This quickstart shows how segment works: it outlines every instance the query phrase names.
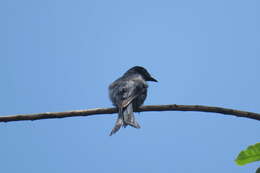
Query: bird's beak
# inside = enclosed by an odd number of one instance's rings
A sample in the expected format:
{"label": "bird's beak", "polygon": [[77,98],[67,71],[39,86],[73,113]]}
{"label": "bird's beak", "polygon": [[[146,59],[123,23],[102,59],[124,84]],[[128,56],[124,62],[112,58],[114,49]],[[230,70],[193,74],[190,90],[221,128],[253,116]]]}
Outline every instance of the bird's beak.
{"label": "bird's beak", "polygon": [[151,81],[158,82],[155,78],[151,77],[149,77],[148,81]]}

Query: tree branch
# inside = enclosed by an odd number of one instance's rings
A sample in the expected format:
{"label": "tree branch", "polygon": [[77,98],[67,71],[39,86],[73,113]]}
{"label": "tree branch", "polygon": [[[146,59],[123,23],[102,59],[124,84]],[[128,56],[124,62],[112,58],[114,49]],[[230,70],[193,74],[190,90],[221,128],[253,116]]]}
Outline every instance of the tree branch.
{"label": "tree branch", "polygon": [[[231,109],[219,107],[215,107],[198,105],[179,105],[173,104],[171,105],[157,105],[141,106],[137,112],[154,111],[191,111],[208,112],[217,113],[236,116],[239,117],[244,117],[257,120],[260,120],[260,114],[258,113],[249,112]],[[87,116],[101,114],[112,114],[117,112],[117,108],[97,108],[95,109],[79,110],[63,112],[48,112],[44,113],[28,114],[23,114],[4,116],[0,116],[0,122],[22,121],[25,120],[38,120],[42,119],[61,118],[71,117],[82,116]]]}

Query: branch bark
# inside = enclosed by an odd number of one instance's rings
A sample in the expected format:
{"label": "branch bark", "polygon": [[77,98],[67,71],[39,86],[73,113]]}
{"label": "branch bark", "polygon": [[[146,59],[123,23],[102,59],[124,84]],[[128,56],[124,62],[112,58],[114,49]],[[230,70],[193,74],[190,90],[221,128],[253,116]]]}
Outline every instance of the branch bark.
{"label": "branch bark", "polygon": [[[180,105],[173,104],[169,105],[154,105],[142,106],[135,112],[156,111],[191,111],[208,112],[217,113],[235,116],[239,117],[243,117],[258,120],[260,120],[260,114],[256,113],[231,109],[219,107],[215,107],[198,105]],[[38,120],[42,119],[63,118],[69,117],[84,116],[88,116],[102,114],[110,114],[117,113],[117,109],[115,108],[95,108],[97,109],[78,110],[63,112],[47,112],[45,113],[27,114],[10,115],[6,116],[0,116],[0,122],[22,121],[27,120]]]}

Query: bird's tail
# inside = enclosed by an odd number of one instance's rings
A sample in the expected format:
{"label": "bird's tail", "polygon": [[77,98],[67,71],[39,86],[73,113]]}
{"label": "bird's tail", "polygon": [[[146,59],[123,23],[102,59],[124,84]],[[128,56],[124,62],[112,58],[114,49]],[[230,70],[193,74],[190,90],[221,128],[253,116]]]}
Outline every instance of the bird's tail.
{"label": "bird's tail", "polygon": [[110,134],[110,136],[117,132],[123,125],[124,124],[123,120],[123,116],[122,116],[119,114],[114,127],[113,128]]}
{"label": "bird's tail", "polygon": [[110,135],[110,136],[117,132],[122,126],[125,127],[128,125],[129,125],[135,128],[140,128],[140,126],[136,120],[135,119],[133,112],[133,107],[131,102],[126,108],[120,109],[119,110],[118,117],[114,127],[111,132]]}
{"label": "bird's tail", "polygon": [[135,116],[134,116],[132,103],[130,103],[123,111],[123,125],[125,128],[128,124],[129,125],[135,128],[140,128],[140,126],[136,120],[135,121]]}

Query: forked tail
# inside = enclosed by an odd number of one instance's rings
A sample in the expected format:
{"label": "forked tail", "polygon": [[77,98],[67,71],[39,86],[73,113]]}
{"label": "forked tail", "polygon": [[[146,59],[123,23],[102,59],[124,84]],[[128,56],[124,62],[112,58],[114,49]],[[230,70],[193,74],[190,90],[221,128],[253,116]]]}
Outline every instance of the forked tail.
{"label": "forked tail", "polygon": [[114,127],[111,132],[110,135],[110,136],[117,132],[122,126],[127,127],[125,126],[129,125],[135,128],[140,128],[140,126],[136,120],[135,119],[133,112],[133,107],[131,102],[126,108],[119,108],[119,111],[117,120]]}

